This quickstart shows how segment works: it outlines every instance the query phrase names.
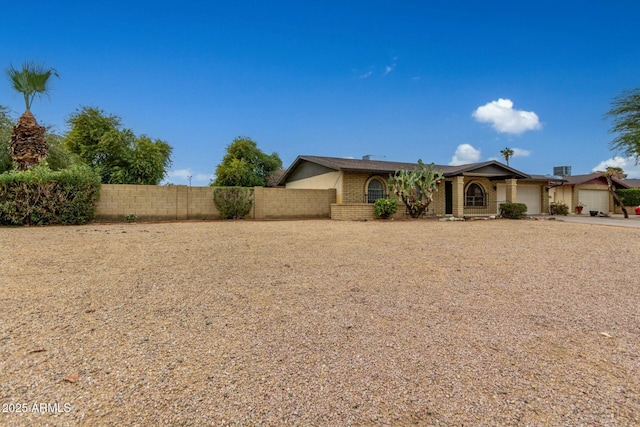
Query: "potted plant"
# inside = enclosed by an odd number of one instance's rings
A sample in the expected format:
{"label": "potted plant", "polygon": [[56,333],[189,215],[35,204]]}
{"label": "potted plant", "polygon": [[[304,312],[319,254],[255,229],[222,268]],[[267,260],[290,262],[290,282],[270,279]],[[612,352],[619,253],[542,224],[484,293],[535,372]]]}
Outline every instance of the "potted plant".
{"label": "potted plant", "polygon": [[577,214],[581,214],[583,209],[586,205],[582,203],[579,202],[576,206],[576,212]]}

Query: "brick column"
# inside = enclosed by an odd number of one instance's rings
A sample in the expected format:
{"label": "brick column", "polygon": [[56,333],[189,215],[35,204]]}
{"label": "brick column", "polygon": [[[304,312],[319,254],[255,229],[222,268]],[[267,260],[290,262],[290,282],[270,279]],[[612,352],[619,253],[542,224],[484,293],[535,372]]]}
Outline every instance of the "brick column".
{"label": "brick column", "polygon": [[505,180],[506,184],[506,201],[512,203],[516,202],[517,188],[517,179],[507,179]]}
{"label": "brick column", "polygon": [[457,176],[453,178],[452,190],[453,202],[453,217],[464,217],[464,176]]}
{"label": "brick column", "polygon": [[254,186],[254,192],[253,196],[254,196],[252,213],[251,218],[254,219],[265,219],[265,204],[266,200],[265,195],[265,187]]}
{"label": "brick column", "polygon": [[546,186],[542,186],[541,189],[542,196],[543,198],[542,202],[541,213],[546,214],[548,214],[550,210],[550,194],[549,190]]}
{"label": "brick column", "polygon": [[184,220],[188,219],[189,188],[185,185],[175,185],[176,193],[176,220]]}

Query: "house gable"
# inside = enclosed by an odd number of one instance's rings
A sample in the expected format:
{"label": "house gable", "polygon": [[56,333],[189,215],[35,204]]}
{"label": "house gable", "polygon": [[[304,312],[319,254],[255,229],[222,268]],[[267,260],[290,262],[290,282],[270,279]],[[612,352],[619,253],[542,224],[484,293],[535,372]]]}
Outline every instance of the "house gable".
{"label": "house gable", "polygon": [[300,180],[336,171],[337,170],[318,164],[303,160],[292,170],[288,173],[287,182]]}
{"label": "house gable", "polygon": [[463,172],[463,175],[468,176],[480,176],[489,177],[495,179],[520,178],[520,179],[529,177],[519,172],[506,169],[497,164],[488,165],[473,169]]}

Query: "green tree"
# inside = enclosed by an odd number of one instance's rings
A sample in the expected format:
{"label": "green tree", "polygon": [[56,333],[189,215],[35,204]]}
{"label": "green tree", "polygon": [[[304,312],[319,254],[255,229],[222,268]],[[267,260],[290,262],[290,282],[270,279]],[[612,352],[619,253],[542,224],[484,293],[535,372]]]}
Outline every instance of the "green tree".
{"label": "green tree", "polygon": [[514,150],[508,147],[506,147],[506,148],[500,151],[501,156],[504,158],[507,164],[508,166],[510,158],[514,155]]}
{"label": "green tree", "polygon": [[70,152],[65,146],[62,136],[48,131],[45,137],[49,146],[49,151],[45,160],[50,169],[54,171],[65,169],[74,164],[81,164],[82,162],[78,156]]}
{"label": "green tree", "polygon": [[9,80],[13,88],[24,96],[26,110],[13,128],[11,137],[10,154],[12,158],[17,164],[19,169],[23,170],[40,162],[48,153],[48,144],[45,137],[45,128],[39,125],[30,110],[33,100],[39,96],[48,96],[48,88],[49,79],[53,76],[59,77],[54,68],[45,68],[41,65],[26,61],[19,70],[11,65],[5,70],[5,74]]}
{"label": "green tree", "polygon": [[8,114],[8,108],[0,105],[0,173],[10,170],[12,166],[12,160],[10,154],[11,135],[13,126],[13,124]]}
{"label": "green tree", "polygon": [[637,161],[640,157],[640,87],[636,89],[625,91],[620,95],[614,98],[611,110],[605,114],[605,117],[613,120],[613,125],[609,132],[619,134],[610,142],[610,147],[614,150],[620,151],[628,157],[634,157]]}
{"label": "green tree", "polygon": [[82,107],[70,116],[67,121],[70,129],[64,138],[64,142],[67,149],[80,157],[83,161],[99,170],[103,183],[132,184],[140,184],[157,185],[164,177],[171,164],[172,147],[164,141],[158,139],[154,140],[144,135],[137,137],[132,130],[123,128],[121,120],[118,116],[107,114],[103,110],[92,107]]}
{"label": "green tree", "polygon": [[437,185],[444,177],[443,173],[435,170],[434,164],[425,165],[422,160],[418,160],[419,167],[411,171],[403,170],[397,171],[389,177],[389,186],[392,192],[398,196],[405,204],[412,218],[419,218],[428,208],[433,199],[434,193],[438,190]]}
{"label": "green tree", "polygon": [[268,176],[282,167],[282,161],[276,152],[269,155],[260,150],[255,142],[247,137],[236,137],[226,150],[226,154],[221,162],[216,169],[216,179],[211,184],[215,186],[240,186],[245,187],[262,186],[266,185]]}

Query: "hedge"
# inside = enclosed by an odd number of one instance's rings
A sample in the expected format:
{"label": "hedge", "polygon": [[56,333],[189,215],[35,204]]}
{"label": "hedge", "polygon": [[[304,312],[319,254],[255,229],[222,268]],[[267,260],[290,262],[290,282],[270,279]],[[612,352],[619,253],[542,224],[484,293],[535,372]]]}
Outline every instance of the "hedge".
{"label": "hedge", "polygon": [[619,189],[615,192],[621,197],[622,201],[625,206],[640,206],[640,188],[632,188],[628,189]]}
{"label": "hedge", "polygon": [[74,165],[66,169],[51,171],[47,166],[39,165],[24,171],[11,171],[0,174],[0,225],[37,225],[60,224],[84,224],[94,220],[100,191],[100,175],[91,168],[83,165]]}
{"label": "hedge", "polygon": [[500,206],[502,212],[502,216],[506,218],[513,219],[519,219],[524,217],[527,210],[526,204],[520,203],[502,203]]}

